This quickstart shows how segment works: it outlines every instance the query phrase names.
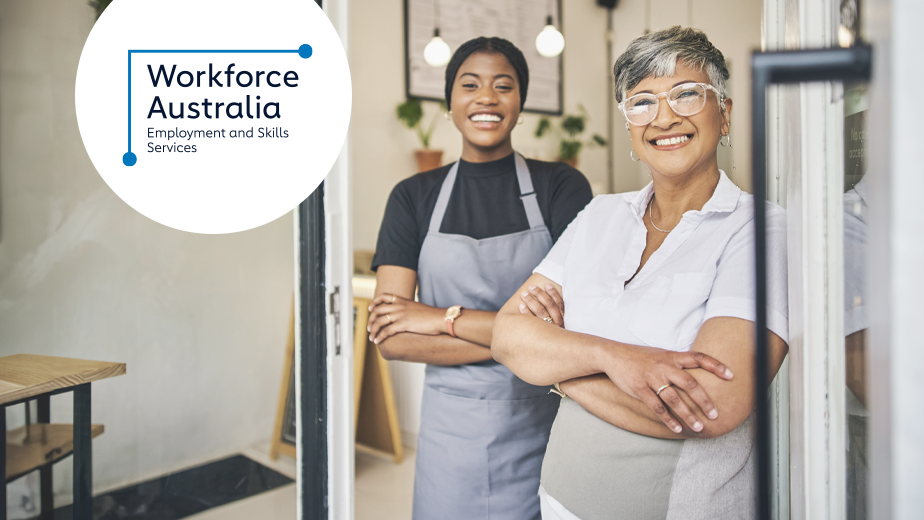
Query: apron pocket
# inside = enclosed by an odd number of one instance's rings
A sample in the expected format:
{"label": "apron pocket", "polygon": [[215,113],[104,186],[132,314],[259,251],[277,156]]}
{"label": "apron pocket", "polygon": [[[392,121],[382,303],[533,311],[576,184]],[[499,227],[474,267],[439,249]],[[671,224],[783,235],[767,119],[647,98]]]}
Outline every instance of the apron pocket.
{"label": "apron pocket", "polygon": [[711,291],[713,277],[703,273],[682,273],[669,277],[658,277],[652,281],[637,305],[629,330],[649,346],[676,351],[687,351],[692,344],[701,326],[705,311],[705,304]]}

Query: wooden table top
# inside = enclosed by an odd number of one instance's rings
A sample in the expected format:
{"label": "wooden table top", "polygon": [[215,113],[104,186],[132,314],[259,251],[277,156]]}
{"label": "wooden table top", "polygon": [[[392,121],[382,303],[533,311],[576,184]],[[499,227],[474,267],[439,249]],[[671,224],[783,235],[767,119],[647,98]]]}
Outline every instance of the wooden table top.
{"label": "wooden table top", "polygon": [[126,374],[126,365],[122,363],[114,363],[28,354],[18,354],[0,358],[0,405],[40,395],[56,390],[80,385],[86,383]]}

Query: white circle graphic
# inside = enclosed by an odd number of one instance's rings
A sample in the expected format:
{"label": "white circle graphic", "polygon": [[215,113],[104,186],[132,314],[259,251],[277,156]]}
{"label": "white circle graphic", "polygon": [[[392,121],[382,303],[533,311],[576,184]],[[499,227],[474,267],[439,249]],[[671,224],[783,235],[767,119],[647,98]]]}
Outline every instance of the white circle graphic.
{"label": "white circle graphic", "polygon": [[262,0],[258,2],[235,0],[116,0],[105,10],[88,37],[81,56],[76,79],[76,111],[80,132],[91,161],[110,188],[131,207],[154,221],[179,230],[210,234],[242,231],[268,223],[293,209],[318,186],[337,159],[348,129],[352,96],[349,68],[341,41],[324,12],[311,0]]}

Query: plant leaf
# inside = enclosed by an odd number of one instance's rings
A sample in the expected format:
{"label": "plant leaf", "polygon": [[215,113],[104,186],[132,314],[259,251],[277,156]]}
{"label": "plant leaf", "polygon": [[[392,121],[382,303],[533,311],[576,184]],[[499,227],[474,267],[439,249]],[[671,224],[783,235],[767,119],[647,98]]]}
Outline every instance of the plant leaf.
{"label": "plant leaf", "polygon": [[568,115],[563,118],[561,125],[562,130],[570,136],[574,137],[582,133],[585,129],[585,116]]}
{"label": "plant leaf", "polygon": [[551,128],[551,123],[548,117],[542,117],[539,121],[535,133],[535,137],[540,138],[544,136]]}
{"label": "plant leaf", "polygon": [[423,115],[422,107],[419,99],[413,98],[409,98],[409,99],[397,107],[396,111],[398,119],[405,124],[408,128],[413,129],[418,125]]}
{"label": "plant leaf", "polygon": [[583,145],[582,141],[566,140],[563,139],[560,144],[560,148],[559,153],[561,160],[566,161],[576,158],[580,152]]}
{"label": "plant leaf", "polygon": [[97,21],[101,15],[106,8],[111,4],[112,0],[90,0],[87,4],[95,10],[96,14]]}

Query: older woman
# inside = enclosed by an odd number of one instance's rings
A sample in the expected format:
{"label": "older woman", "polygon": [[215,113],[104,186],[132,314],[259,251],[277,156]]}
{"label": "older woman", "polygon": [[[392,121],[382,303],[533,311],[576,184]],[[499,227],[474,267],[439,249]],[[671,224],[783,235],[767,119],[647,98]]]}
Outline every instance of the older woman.
{"label": "older woman", "polygon": [[[597,197],[579,214],[516,296],[507,301],[495,320],[491,353],[524,381],[537,385],[556,384],[563,395],[542,466],[540,496],[543,519],[578,519],[752,518],[754,480],[753,425],[754,320],[753,197],[741,191],[718,167],[716,149],[729,131],[732,100],[726,97],[727,70],[723,56],[700,30],[675,27],[635,39],[615,64],[616,92],[636,156],[648,167],[653,182],[638,192]],[[788,322],[785,265],[785,216],[777,206],[769,206],[767,216],[769,288],[767,323],[773,375],[786,355]]]}

